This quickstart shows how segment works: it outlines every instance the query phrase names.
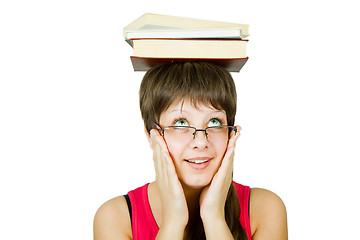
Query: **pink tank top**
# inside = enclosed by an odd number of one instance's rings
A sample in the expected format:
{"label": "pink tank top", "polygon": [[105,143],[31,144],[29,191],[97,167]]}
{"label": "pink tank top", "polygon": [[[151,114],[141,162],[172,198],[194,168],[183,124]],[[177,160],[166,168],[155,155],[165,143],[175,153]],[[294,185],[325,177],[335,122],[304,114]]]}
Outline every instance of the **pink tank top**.
{"label": "pink tank top", "polygon": [[[136,189],[128,193],[131,202],[132,214],[132,224],[133,240],[154,240],[159,230],[159,228],[156,222],[152,213],[150,205],[148,199],[148,193],[147,191],[149,183],[148,183],[143,186]],[[250,187],[246,186],[233,182],[239,199],[241,212],[240,213],[240,222],[248,236],[248,239],[251,239],[251,233],[249,217],[249,203]]]}

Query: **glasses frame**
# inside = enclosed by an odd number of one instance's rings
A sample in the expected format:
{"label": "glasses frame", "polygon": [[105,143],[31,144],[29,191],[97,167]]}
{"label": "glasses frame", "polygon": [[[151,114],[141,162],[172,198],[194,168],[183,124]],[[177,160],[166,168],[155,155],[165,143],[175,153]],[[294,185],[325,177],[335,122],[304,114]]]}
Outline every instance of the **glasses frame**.
{"label": "glasses frame", "polygon": [[226,128],[230,129],[229,134],[230,136],[231,131],[234,131],[236,136],[237,132],[237,130],[236,126],[223,125],[219,126],[208,127],[204,129],[200,129],[190,126],[166,126],[162,128],[161,128],[159,124],[155,122],[155,124],[154,124],[158,130],[161,130],[162,136],[165,137],[165,135],[164,133],[166,129],[177,128],[185,128],[192,129],[194,130],[193,135],[193,139],[195,139],[197,131],[198,132],[204,132],[205,134],[206,139],[208,140],[208,135],[207,130],[213,128]]}

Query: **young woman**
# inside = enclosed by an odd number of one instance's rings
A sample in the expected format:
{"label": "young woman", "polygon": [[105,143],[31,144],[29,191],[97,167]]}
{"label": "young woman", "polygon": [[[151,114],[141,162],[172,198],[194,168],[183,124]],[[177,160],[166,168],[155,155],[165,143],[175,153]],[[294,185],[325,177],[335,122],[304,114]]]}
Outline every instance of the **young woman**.
{"label": "young woman", "polygon": [[129,192],[126,196],[120,196],[110,200],[102,205],[97,212],[94,221],[94,240],[131,239],[173,239],[207,239],[222,240],[226,239],[283,240],[287,239],[287,220],[285,207],[281,199],[272,192],[262,189],[251,189],[232,180],[235,143],[240,135],[240,126],[234,126],[237,99],[235,85],[230,74],[221,67],[203,62],[194,62],[169,63],[152,68],[145,74],[140,89],[140,106],[147,136],[153,151],[153,158],[157,180]]}

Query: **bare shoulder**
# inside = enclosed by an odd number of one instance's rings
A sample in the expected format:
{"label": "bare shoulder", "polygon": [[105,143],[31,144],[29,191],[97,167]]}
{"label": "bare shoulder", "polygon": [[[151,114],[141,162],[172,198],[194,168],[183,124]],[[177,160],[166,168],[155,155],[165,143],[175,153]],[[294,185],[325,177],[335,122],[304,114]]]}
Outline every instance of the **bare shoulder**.
{"label": "bare shoulder", "polygon": [[94,218],[94,240],[104,240],[127,239],[132,239],[132,235],[130,218],[126,200],[124,196],[119,196],[108,201],[101,205],[97,211]]}
{"label": "bare shoulder", "polygon": [[280,197],[274,193],[268,190],[264,189],[256,188],[252,188],[250,194],[250,220],[252,232],[253,240],[260,240],[264,239],[269,240],[275,239],[280,240],[288,240],[287,223],[287,216],[286,209],[284,203]]}

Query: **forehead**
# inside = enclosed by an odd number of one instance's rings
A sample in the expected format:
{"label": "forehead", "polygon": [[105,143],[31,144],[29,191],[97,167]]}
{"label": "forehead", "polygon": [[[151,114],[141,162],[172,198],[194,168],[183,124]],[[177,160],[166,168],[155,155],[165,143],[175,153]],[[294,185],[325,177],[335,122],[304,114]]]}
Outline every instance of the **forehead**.
{"label": "forehead", "polygon": [[174,101],[165,111],[163,111],[161,115],[165,114],[178,113],[195,113],[193,114],[202,113],[221,113],[225,114],[225,111],[221,109],[217,109],[209,103],[206,103],[198,101],[192,101],[188,98],[186,99]]}

